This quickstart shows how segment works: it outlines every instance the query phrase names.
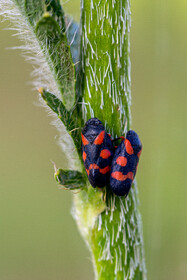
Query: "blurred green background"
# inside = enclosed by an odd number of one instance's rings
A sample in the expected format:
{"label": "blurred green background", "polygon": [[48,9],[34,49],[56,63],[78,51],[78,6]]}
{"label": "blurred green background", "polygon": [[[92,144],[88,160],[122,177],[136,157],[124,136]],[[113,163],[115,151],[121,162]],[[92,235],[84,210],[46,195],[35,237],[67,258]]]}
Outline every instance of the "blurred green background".
{"label": "blurred green background", "polygon": [[[58,134],[55,128],[50,124],[51,120],[43,108],[38,105],[37,93],[32,91],[29,83],[32,66],[27,64],[17,51],[5,50],[5,48],[20,45],[19,39],[11,36],[12,32],[3,30],[8,24],[0,23],[0,30],[0,146],[0,280],[7,280],[49,280],[94,279],[93,271],[89,253],[81,237],[70,213],[71,207],[71,194],[66,191],[59,190],[53,178],[53,167],[51,160],[55,161],[59,167],[66,168],[66,160],[58,144]],[[187,151],[186,146],[187,132],[186,128],[187,118],[186,102],[187,82],[187,4],[186,0],[173,1],[151,0],[142,1],[132,1],[131,57],[132,67],[132,128],[138,132],[142,140],[143,146],[143,151],[137,176],[140,196],[140,206],[143,222],[145,250],[148,275],[149,280],[184,280],[187,276],[187,214],[187,189],[186,184],[187,178],[186,165]],[[79,18],[79,0],[71,0],[64,5],[65,9],[77,19]]]}

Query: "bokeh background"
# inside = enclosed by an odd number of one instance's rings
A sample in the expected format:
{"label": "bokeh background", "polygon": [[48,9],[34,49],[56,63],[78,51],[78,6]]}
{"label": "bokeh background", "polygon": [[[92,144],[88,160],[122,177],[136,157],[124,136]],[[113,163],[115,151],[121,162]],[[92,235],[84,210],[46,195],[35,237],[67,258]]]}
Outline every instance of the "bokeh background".
{"label": "bokeh background", "polygon": [[[66,159],[58,144],[58,134],[55,128],[50,124],[51,120],[43,108],[38,105],[37,93],[32,91],[29,83],[32,66],[25,63],[19,52],[5,49],[20,44],[17,38],[11,36],[12,32],[3,29],[7,27],[7,23],[0,23],[0,30],[0,280],[7,280],[49,280],[94,279],[93,271],[89,253],[79,233],[71,214],[71,194],[66,191],[59,190],[53,178],[53,167],[51,160],[55,161],[59,167],[66,168]],[[187,0],[175,0],[141,0],[132,2],[131,56],[132,66],[132,128],[138,132],[143,142],[143,151],[137,176],[139,189],[140,205],[143,222],[146,261],[149,280],[184,280],[187,276],[187,201],[187,177],[186,166],[187,150],[186,146],[187,132],[186,126],[187,122],[186,98],[187,82]],[[66,10],[78,20],[79,16],[79,0],[70,0],[64,6]]]}

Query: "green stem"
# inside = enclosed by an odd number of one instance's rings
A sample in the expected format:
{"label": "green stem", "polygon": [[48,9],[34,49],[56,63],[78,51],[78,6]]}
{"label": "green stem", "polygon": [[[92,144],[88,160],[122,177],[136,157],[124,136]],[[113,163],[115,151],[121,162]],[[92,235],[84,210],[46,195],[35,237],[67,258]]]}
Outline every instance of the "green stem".
{"label": "green stem", "polygon": [[[98,117],[105,125],[106,129],[113,137],[117,137],[126,132],[130,125],[130,71],[129,48],[130,14],[130,4],[128,0],[102,0],[82,0],[82,16],[81,20],[82,34],[82,50],[81,54],[82,72],[82,98],[83,119],[85,121],[91,117]],[[138,209],[137,187],[134,183],[127,198],[120,198],[112,194],[108,187],[106,193],[106,202],[102,201],[102,193],[98,190],[94,189],[90,186],[75,197],[75,216],[80,230],[87,242],[92,254],[95,270],[96,279],[100,280],[103,279],[126,279],[141,280],[146,278],[144,263],[143,244],[141,225],[141,219]]]}

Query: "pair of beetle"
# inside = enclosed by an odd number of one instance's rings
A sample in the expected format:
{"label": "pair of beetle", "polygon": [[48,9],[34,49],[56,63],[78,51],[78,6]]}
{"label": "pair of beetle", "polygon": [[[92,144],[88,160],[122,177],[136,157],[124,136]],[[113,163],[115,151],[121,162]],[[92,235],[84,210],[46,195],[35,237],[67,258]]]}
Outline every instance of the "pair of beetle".
{"label": "pair of beetle", "polygon": [[142,148],[142,145],[138,136],[137,133],[132,130],[129,130],[126,135],[126,138],[120,137],[122,141],[116,149],[114,146],[113,141],[108,133],[106,132],[104,127],[101,122],[96,118],[90,118],[86,123],[81,135],[82,139],[82,155],[84,163],[85,168],[87,173],[90,184],[95,188],[96,187],[102,188],[108,184],[110,185],[112,192],[118,196],[127,196],[135,176]]}

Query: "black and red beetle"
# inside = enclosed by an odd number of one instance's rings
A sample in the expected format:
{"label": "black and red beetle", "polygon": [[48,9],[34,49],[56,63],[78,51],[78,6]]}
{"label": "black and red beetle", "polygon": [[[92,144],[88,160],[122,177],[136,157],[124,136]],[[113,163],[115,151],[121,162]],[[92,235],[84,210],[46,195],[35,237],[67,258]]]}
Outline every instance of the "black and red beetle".
{"label": "black and red beetle", "polygon": [[142,150],[142,145],[140,141],[139,137],[135,131],[131,130],[129,130],[126,135],[126,138],[120,144],[117,148],[114,155],[111,166],[110,183],[111,189],[113,193],[119,196],[127,196],[131,187],[133,180],[134,180],[138,164],[140,155]]}
{"label": "black and red beetle", "polygon": [[86,122],[85,126],[82,131],[81,138],[82,136],[82,155],[85,167],[90,183],[94,188],[97,187],[101,188],[105,186],[109,183],[110,175],[111,164],[113,157],[114,153],[114,149],[112,141],[109,134],[105,130],[104,126],[102,125],[101,121],[96,118],[91,118]]}
{"label": "black and red beetle", "polygon": [[[127,131],[126,138],[122,136],[112,141],[110,135],[106,131],[100,120],[96,118],[90,118],[86,123],[81,135],[82,139],[82,155],[85,167],[90,183],[94,188],[97,187],[101,188],[105,186],[110,183],[111,191],[118,196],[127,196],[133,182],[136,172],[142,148],[141,142],[137,133],[132,130]],[[113,146],[113,142],[121,137],[122,141],[117,148]]]}

